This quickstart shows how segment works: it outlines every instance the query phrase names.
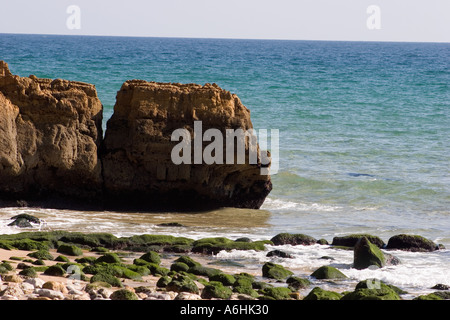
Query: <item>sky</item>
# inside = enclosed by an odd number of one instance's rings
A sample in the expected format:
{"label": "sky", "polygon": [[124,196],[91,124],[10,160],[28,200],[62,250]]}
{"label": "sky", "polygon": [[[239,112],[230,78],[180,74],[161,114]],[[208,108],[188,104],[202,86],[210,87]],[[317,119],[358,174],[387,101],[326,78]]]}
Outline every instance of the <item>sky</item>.
{"label": "sky", "polygon": [[9,0],[1,2],[0,11],[0,33],[22,33],[45,34],[169,37],[214,38],[314,40],[365,41],[450,42],[450,0],[246,0],[85,0]]}

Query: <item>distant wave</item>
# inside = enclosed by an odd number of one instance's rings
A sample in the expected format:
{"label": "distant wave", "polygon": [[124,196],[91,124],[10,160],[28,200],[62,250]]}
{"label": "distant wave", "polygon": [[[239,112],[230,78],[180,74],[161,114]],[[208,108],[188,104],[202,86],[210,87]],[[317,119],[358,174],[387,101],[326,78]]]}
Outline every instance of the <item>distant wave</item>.
{"label": "distant wave", "polygon": [[343,208],[339,206],[333,206],[315,203],[301,203],[279,199],[266,198],[266,199],[261,209],[270,210],[277,210],[294,209],[298,211],[335,211]]}

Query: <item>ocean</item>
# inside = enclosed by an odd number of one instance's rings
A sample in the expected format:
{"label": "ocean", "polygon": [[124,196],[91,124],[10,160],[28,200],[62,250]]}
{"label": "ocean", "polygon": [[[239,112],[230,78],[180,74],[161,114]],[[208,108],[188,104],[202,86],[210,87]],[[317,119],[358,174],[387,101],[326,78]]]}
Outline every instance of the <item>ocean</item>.
{"label": "ocean", "polygon": [[[450,284],[450,77],[450,43],[341,42],[211,39],[108,37],[0,34],[0,60],[6,60],[13,74],[46,78],[61,78],[95,84],[104,108],[104,127],[112,114],[116,95],[123,82],[130,79],[164,82],[193,83],[214,83],[238,95],[250,112],[255,129],[279,129],[280,160],[278,173],[272,176],[273,189],[260,210],[226,208],[209,212],[187,213],[150,213],[92,212],[30,208],[0,208],[0,233],[16,233],[22,230],[7,226],[10,217],[24,211],[46,220],[45,228],[76,231],[109,232],[119,236],[147,233],[181,235],[193,238],[220,236],[235,238],[245,236],[254,239],[268,239],[280,232],[302,233],[332,241],[333,237],[354,233],[368,233],[379,236],[386,242],[391,236],[402,233],[421,235],[449,248],[431,253],[394,252],[402,261],[402,265],[374,270],[356,270],[351,268],[352,252],[333,252],[327,246],[285,247],[295,258],[278,262],[305,274],[324,263],[317,256],[335,254],[333,264],[355,281],[375,277],[414,292],[428,292],[430,287],[438,283]],[[232,259],[254,266],[269,259],[261,252],[243,252],[219,253],[217,259]],[[157,226],[163,222],[180,222],[186,227],[173,228]]]}

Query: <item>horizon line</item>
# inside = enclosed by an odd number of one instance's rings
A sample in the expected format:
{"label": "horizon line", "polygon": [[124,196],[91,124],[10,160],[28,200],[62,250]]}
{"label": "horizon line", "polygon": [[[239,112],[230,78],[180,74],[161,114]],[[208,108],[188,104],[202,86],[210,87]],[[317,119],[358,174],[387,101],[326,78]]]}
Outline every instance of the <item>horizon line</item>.
{"label": "horizon line", "polygon": [[110,35],[88,34],[71,34],[49,33],[36,33],[14,32],[0,32],[0,35],[20,35],[55,36],[64,36],[95,37],[110,37],[133,38],[145,38],[168,39],[182,39],[215,40],[237,40],[260,41],[302,41],[331,42],[357,42],[380,43],[425,43],[446,44],[450,44],[450,41],[418,41],[396,40],[344,40],[332,39],[334,40],[326,39],[296,39],[274,38],[245,38],[223,37],[200,37],[178,36],[155,36],[133,35]]}

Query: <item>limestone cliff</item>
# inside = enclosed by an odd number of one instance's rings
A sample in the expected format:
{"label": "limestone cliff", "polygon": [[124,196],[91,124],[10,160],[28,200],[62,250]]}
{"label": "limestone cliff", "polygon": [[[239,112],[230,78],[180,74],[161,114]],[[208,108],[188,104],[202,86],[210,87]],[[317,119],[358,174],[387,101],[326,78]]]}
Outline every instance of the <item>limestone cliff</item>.
{"label": "limestone cliff", "polygon": [[260,174],[260,160],[255,164],[225,164],[184,164],[174,164],[171,158],[171,151],[178,142],[171,141],[171,135],[175,129],[183,128],[190,132],[193,141],[194,121],[202,121],[203,132],[212,127],[219,130],[225,135],[225,129],[241,129],[246,130],[252,128],[249,111],[241,102],[237,96],[215,85],[179,84],[149,82],[138,80],[124,82],[118,94],[113,116],[108,122],[102,154],[105,190],[110,201],[139,204],[150,206],[171,206],[178,208],[221,207],[219,206],[254,208],[259,208],[272,187],[269,176]]}
{"label": "limestone cliff", "polygon": [[97,96],[95,87],[90,84],[64,80],[39,79],[34,76],[22,77],[12,75],[5,62],[0,61],[0,194],[1,198],[54,199],[60,197],[73,200],[99,197],[101,193],[101,168],[97,152],[102,139],[102,105]]}
{"label": "limestone cliff", "polygon": [[[0,60],[0,200],[10,199],[41,200],[51,204],[53,200],[61,198],[68,203],[95,203],[106,209],[135,209],[146,210],[173,209],[195,210],[200,208],[227,207],[259,208],[272,188],[270,176],[260,174],[261,160],[258,155],[257,162],[250,164],[247,156],[244,164],[175,164],[171,158],[171,153],[177,142],[170,140],[174,130],[184,127],[194,140],[194,121],[202,121],[203,132],[213,127],[224,134],[226,129],[252,129],[249,111],[234,94],[213,85],[156,83],[139,80],[126,81],[118,92],[113,116],[108,122],[104,140],[102,133],[102,105],[98,98],[94,85],[74,81],[45,79],[12,75],[6,63]],[[201,142],[204,149],[207,142]]]}

